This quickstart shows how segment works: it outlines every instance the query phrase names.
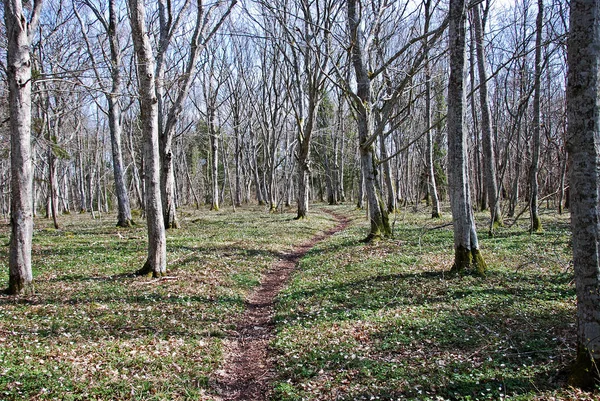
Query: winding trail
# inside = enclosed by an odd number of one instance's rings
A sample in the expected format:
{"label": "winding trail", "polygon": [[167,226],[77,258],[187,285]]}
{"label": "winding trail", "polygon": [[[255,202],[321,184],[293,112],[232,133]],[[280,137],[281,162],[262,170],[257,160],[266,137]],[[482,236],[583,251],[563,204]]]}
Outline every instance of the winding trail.
{"label": "winding trail", "polygon": [[243,400],[248,401],[258,401],[267,400],[271,388],[270,383],[274,376],[273,365],[273,359],[269,354],[268,346],[274,335],[274,300],[281,290],[285,288],[300,259],[316,244],[347,227],[350,221],[346,216],[327,211],[331,215],[336,218],[337,222],[336,226],[293,248],[291,252],[280,257],[262,277],[260,286],[250,295],[246,302],[247,307],[236,327],[236,334],[231,341],[225,342],[224,365],[217,378],[220,395],[223,401]]}

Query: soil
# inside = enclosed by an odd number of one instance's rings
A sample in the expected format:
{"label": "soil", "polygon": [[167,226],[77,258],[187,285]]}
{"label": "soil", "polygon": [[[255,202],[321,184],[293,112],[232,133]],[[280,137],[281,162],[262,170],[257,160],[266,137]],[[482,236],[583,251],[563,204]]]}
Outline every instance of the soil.
{"label": "soil", "polygon": [[340,215],[331,213],[337,220],[337,225],[331,229],[294,248],[291,252],[282,256],[262,277],[260,286],[249,296],[246,302],[247,307],[237,325],[234,336],[224,344],[224,366],[218,373],[216,379],[221,399],[225,401],[236,400],[252,401],[267,400],[271,389],[270,383],[275,375],[273,359],[269,352],[269,345],[274,335],[274,326],[273,322],[275,298],[281,290],[285,288],[300,259],[317,243],[346,228],[349,223],[349,219]]}

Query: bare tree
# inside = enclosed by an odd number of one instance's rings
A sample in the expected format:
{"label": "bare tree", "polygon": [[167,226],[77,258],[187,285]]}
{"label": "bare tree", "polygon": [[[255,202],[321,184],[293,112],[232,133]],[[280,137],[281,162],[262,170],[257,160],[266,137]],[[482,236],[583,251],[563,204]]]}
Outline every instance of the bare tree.
{"label": "bare tree", "polygon": [[600,78],[598,74],[600,63],[600,0],[571,0],[570,33],[568,44],[568,77],[567,96],[568,130],[567,146],[571,163],[570,175],[571,195],[571,218],[573,251],[577,299],[577,358],[570,375],[569,384],[588,389],[596,389],[600,378],[598,367],[600,363],[600,305],[597,300],[600,289],[600,95]]}
{"label": "bare tree", "polygon": [[157,277],[166,274],[166,243],[165,226],[163,218],[160,185],[160,159],[158,139],[158,102],[155,87],[155,60],[145,26],[145,8],[143,0],[128,0],[130,18],[134,47],[137,58],[137,70],[142,132],[144,149],[146,196],[145,196],[148,237],[148,258],[144,265],[136,274]]}
{"label": "bare tree", "polygon": [[214,22],[212,16],[221,5],[219,1],[206,8],[202,0],[196,0],[196,19],[194,25],[194,30],[190,40],[188,59],[185,65],[183,74],[179,77],[178,82],[177,94],[170,108],[166,110],[165,83],[166,54],[175,33],[188,7],[190,0],[186,0],[178,15],[174,19],[171,1],[159,0],[159,21],[160,25],[159,40],[159,47],[157,51],[156,76],[156,88],[160,114],[159,118],[161,161],[162,165],[161,184],[163,198],[164,220],[166,228],[175,228],[179,227],[176,214],[175,191],[175,177],[173,163],[173,140],[176,130],[176,124],[183,110],[183,105],[188,95],[194,76],[194,72],[200,55],[210,40],[215,36],[219,29],[231,12],[238,0],[232,0],[227,3],[221,15]]}
{"label": "bare tree", "polygon": [[358,128],[361,165],[369,211],[370,225],[370,232],[367,238],[368,240],[391,235],[391,229],[387,212],[376,177],[376,161],[373,140],[369,141],[372,130],[368,106],[371,101],[371,83],[364,58],[363,47],[363,34],[357,8],[357,0],[348,0],[348,19],[352,58],[352,63],[354,67],[357,83],[356,97],[360,100],[353,103],[355,109]]}
{"label": "bare tree", "polygon": [[122,52],[117,29],[119,24],[116,0],[108,0],[108,19],[107,21],[100,8],[90,0],[82,0],[82,4],[88,7],[93,13],[104,29],[109,43],[109,59],[111,82],[110,88],[105,88],[94,54],[91,43],[85,30],[84,24],[75,7],[74,9],[81,25],[83,35],[88,53],[92,61],[93,70],[99,85],[103,88],[108,104],[108,115],[112,154],[113,170],[118,209],[117,226],[128,227],[133,224],[130,202],[124,175],[124,170],[122,148],[122,80]]}
{"label": "bare tree", "polygon": [[486,266],[480,252],[471,202],[468,168],[467,139],[464,122],[464,111],[465,93],[463,80],[465,61],[465,27],[466,13],[465,0],[450,0],[449,7],[449,52],[450,74],[448,85],[448,111],[447,115],[448,135],[448,159],[449,191],[453,220],[455,257],[452,271],[460,272],[468,268],[472,268],[481,274],[485,272]]}
{"label": "bare tree", "polygon": [[490,232],[493,231],[494,225],[502,225],[502,218],[500,208],[496,171],[496,164],[494,144],[492,136],[492,128],[491,115],[488,94],[488,80],[486,68],[485,56],[483,38],[484,40],[484,30],[479,3],[473,7],[473,22],[475,34],[475,40],[479,81],[479,93],[481,113],[481,125],[483,156],[483,164],[485,187],[485,193],[487,193],[488,203],[490,208],[491,218]]}
{"label": "bare tree", "polygon": [[9,282],[8,293],[13,295],[33,293],[33,278],[31,264],[31,254],[33,227],[32,204],[32,172],[30,136],[31,132],[31,87],[32,75],[31,70],[30,47],[33,35],[36,30],[42,5],[42,0],[34,0],[29,20],[26,18],[21,0],[4,0],[4,16],[8,43],[6,68],[9,88],[10,125],[11,131],[11,231],[9,258]]}
{"label": "bare tree", "polygon": [[531,232],[538,232],[542,230],[541,220],[539,216],[538,205],[538,193],[539,191],[538,178],[541,141],[540,126],[540,100],[541,92],[542,58],[542,44],[544,5],[543,0],[538,0],[538,12],[536,20],[536,29],[535,56],[533,114],[533,138],[532,159],[529,173],[530,195],[530,204]]}

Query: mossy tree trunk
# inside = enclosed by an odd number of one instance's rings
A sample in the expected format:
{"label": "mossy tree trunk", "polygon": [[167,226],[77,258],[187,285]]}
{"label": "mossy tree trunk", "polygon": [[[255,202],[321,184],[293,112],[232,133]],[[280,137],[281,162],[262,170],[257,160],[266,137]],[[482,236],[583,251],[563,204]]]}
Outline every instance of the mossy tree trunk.
{"label": "mossy tree trunk", "polygon": [[600,348],[600,136],[600,0],[571,0],[570,31],[568,48],[567,119],[568,117],[567,148],[571,165],[570,172],[570,201],[574,270],[575,274],[577,299],[577,356],[569,378],[569,384],[586,389],[594,389],[599,385]]}
{"label": "mossy tree trunk", "polygon": [[156,93],[154,76],[155,72],[155,60],[145,26],[145,9],[143,0],[129,0],[130,18],[134,48],[137,58],[137,71],[139,86],[140,110],[144,152],[145,172],[145,196],[148,237],[148,255],[147,260],[143,267],[135,273],[139,275],[151,275],[156,278],[166,274],[166,239],[161,197],[160,180],[160,165],[158,121],[158,102]]}
{"label": "mossy tree trunk", "polygon": [[472,269],[482,275],[486,268],[485,263],[479,251],[479,246],[472,209],[469,184],[467,144],[467,136],[464,124],[463,107],[465,100],[463,77],[465,62],[465,29],[466,9],[464,0],[450,0],[449,9],[449,32],[450,74],[448,88],[448,111],[447,115],[448,133],[448,142],[449,190],[453,221],[455,257],[452,271],[461,272],[467,269]]}

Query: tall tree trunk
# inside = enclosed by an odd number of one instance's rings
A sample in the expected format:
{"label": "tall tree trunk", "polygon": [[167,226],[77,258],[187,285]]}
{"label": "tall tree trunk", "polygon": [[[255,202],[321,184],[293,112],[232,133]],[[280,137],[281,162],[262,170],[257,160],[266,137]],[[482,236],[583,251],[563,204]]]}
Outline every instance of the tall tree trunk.
{"label": "tall tree trunk", "polygon": [[209,133],[211,150],[211,158],[210,162],[211,170],[211,183],[212,195],[211,210],[218,211],[219,209],[219,184],[218,180],[219,150],[219,143],[216,131],[214,128],[215,110],[209,107],[208,114]]}
{"label": "tall tree trunk", "polygon": [[564,205],[563,205],[565,197],[565,180],[567,172],[568,158],[567,154],[564,154],[562,158],[561,165],[560,180],[559,189],[558,212],[560,214],[562,214],[564,209]]}
{"label": "tall tree trunk", "polygon": [[598,369],[600,365],[600,303],[597,298],[600,290],[600,76],[600,0],[571,0],[570,23],[570,33],[568,43],[567,115],[568,119],[567,148],[571,162],[570,175],[570,202],[574,267],[575,273],[577,300],[577,357],[569,378],[569,384],[591,390],[597,388],[600,377]]}
{"label": "tall tree trunk", "polygon": [[448,156],[449,190],[453,220],[455,257],[452,271],[459,272],[472,267],[478,274],[484,274],[486,267],[485,262],[480,254],[470,195],[468,168],[467,137],[464,125],[463,107],[465,100],[463,77],[465,61],[465,21],[466,17],[465,0],[450,0],[449,9],[449,52],[450,74],[448,86],[448,111],[447,115],[448,135]]}
{"label": "tall tree trunk", "polygon": [[32,208],[32,194],[31,133],[31,70],[30,47],[32,36],[36,29],[42,2],[41,0],[33,1],[33,10],[29,22],[25,16],[21,0],[4,0],[4,14],[7,42],[7,60],[6,69],[9,91],[9,107],[11,138],[11,230],[9,254],[9,283],[7,292],[12,295],[33,293],[33,281],[31,259],[33,225]]}
{"label": "tall tree trunk", "polygon": [[120,45],[117,32],[118,21],[116,0],[110,0],[108,5],[109,9],[108,35],[110,47],[111,65],[111,74],[112,84],[111,91],[106,96],[108,104],[109,129],[110,133],[114,176],[118,210],[117,222],[117,226],[124,227],[130,227],[133,223],[130,202],[124,175],[121,139],[122,135],[120,93],[122,84],[121,71],[121,60]]}
{"label": "tall tree trunk", "polygon": [[370,225],[370,231],[366,239],[367,241],[391,235],[391,229],[386,208],[382,199],[377,177],[375,154],[373,144],[368,142],[371,132],[368,106],[371,102],[371,91],[369,75],[363,59],[362,36],[360,25],[360,20],[357,14],[356,0],[348,0],[348,15],[352,63],[354,67],[357,83],[357,95],[361,102],[355,102],[359,141],[359,149],[362,169],[369,211]]}
{"label": "tall tree trunk", "polygon": [[154,77],[155,71],[155,62],[150,43],[145,27],[145,9],[143,0],[129,0],[130,18],[134,47],[137,58],[137,71],[139,86],[141,121],[145,160],[145,176],[146,186],[145,190],[146,212],[148,231],[148,257],[143,267],[137,271],[138,275],[151,275],[155,278],[166,274],[166,242],[165,227],[163,218],[160,185],[160,159],[158,139],[158,111]]}
{"label": "tall tree trunk", "polygon": [[540,148],[540,107],[542,62],[541,57],[542,44],[543,14],[543,0],[538,0],[538,12],[536,20],[536,36],[534,86],[533,113],[533,140],[532,159],[529,176],[530,192],[530,204],[531,232],[538,232],[542,230],[542,226],[538,208],[538,179]]}
{"label": "tall tree trunk", "polygon": [[57,175],[56,168],[57,158],[54,154],[51,147],[48,151],[48,194],[49,212],[50,212],[48,217],[52,217],[54,228],[59,230],[58,217],[58,208]]}
{"label": "tall tree trunk", "polygon": [[[427,157],[428,179],[429,190],[431,201],[431,214],[432,218],[437,218],[441,217],[439,200],[435,175],[435,168],[433,156],[433,128],[431,125],[431,73],[429,59],[429,52],[428,39],[424,38],[424,50],[425,54],[424,62],[425,78],[425,126],[427,130]],[[425,10],[425,22],[424,33],[428,33],[431,16],[430,13],[431,0],[426,0],[424,4]]]}
{"label": "tall tree trunk", "polygon": [[310,146],[308,141],[303,141],[299,143],[297,152],[298,158],[298,178],[297,182],[298,186],[298,194],[297,203],[298,201],[297,215],[295,219],[302,219],[306,218],[308,214],[309,200],[310,157]]}
{"label": "tall tree trunk", "polygon": [[489,208],[490,208],[491,220],[490,231],[492,231],[495,225],[502,225],[502,220],[498,192],[498,186],[496,180],[496,164],[494,147],[494,143],[492,139],[492,130],[491,115],[488,94],[487,75],[485,61],[485,56],[483,43],[484,35],[480,10],[480,5],[473,6],[473,22],[475,30],[475,39],[479,80],[479,87],[481,118],[484,178]]}

